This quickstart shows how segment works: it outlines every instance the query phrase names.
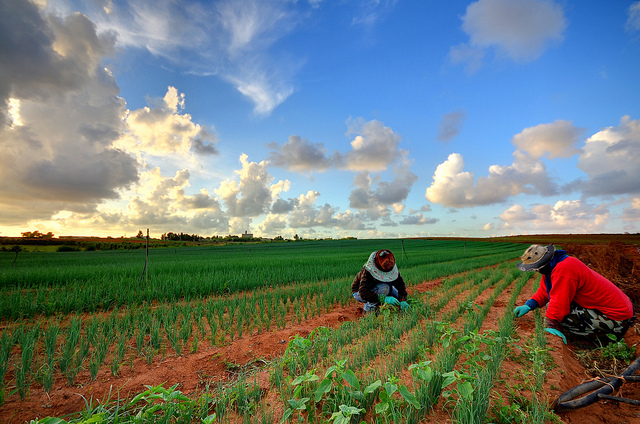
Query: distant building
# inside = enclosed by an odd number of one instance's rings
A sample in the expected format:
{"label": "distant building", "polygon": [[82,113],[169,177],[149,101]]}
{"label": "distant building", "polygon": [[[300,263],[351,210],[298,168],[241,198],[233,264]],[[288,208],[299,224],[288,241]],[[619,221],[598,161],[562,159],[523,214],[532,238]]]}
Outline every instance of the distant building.
{"label": "distant building", "polygon": [[248,233],[246,230],[241,236],[241,238],[253,238],[253,234],[252,233]]}

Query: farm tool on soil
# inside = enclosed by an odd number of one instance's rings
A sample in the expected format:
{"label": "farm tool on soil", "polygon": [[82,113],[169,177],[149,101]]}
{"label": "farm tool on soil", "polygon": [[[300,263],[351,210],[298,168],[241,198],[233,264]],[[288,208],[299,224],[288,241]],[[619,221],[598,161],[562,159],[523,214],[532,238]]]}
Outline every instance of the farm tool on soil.
{"label": "farm tool on soil", "polygon": [[640,400],[631,399],[610,395],[615,391],[619,389],[624,382],[640,382],[640,375],[636,375],[640,367],[640,356],[635,361],[618,376],[592,380],[579,385],[563,393],[554,404],[554,411],[559,412],[581,408],[592,404],[603,399],[632,404],[640,406]]}

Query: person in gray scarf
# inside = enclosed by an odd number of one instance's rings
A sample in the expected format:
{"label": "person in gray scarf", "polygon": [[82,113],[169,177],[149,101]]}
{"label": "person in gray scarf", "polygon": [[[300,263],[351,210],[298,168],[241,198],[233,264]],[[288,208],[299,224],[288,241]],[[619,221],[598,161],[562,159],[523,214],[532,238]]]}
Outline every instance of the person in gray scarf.
{"label": "person in gray scarf", "polygon": [[363,308],[365,312],[373,312],[377,311],[381,304],[381,298],[384,297],[384,303],[398,307],[404,311],[409,309],[409,304],[406,300],[408,295],[405,283],[403,279],[398,271],[393,253],[387,249],[383,249],[372,253],[363,267],[355,277],[352,284],[351,289],[353,297],[359,302],[364,304]]}

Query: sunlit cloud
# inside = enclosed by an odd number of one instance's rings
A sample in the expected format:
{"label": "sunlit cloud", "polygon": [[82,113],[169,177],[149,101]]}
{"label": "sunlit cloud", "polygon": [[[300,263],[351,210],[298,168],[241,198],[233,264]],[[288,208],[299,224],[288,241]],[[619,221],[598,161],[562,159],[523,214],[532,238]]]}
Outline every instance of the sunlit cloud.
{"label": "sunlit cloud", "polygon": [[499,215],[503,229],[522,231],[568,232],[591,233],[601,232],[606,226],[610,219],[610,212],[607,205],[592,205],[579,200],[561,200],[552,205],[548,204],[538,204],[528,209],[516,203]]}
{"label": "sunlit cloud", "polygon": [[520,133],[513,137],[512,142],[517,148],[531,156],[533,158],[538,159],[546,155],[550,159],[570,157],[579,153],[579,149],[575,147],[585,130],[576,127],[569,121],[560,120],[549,124],[542,124],[532,127],[527,128]]}
{"label": "sunlit cloud", "polygon": [[116,142],[125,130],[126,102],[118,96],[119,89],[111,73],[99,65],[103,56],[114,51],[114,34],[98,34],[94,25],[86,16],[78,13],[65,17],[45,15],[31,2],[10,2],[0,18],[0,25],[9,31],[3,41],[3,54],[0,63],[0,114],[0,161],[0,220],[6,223],[48,219],[64,211],[83,213],[94,211],[105,199],[117,199],[121,191],[130,187],[138,181],[138,163],[133,155],[116,147]]}
{"label": "sunlit cloud", "polygon": [[178,154],[183,157],[189,157],[193,152],[201,154],[214,154],[218,153],[213,144],[216,140],[215,132],[211,129],[194,123],[190,115],[182,112],[185,107],[185,93],[179,93],[175,87],[169,87],[163,99],[152,99],[152,107],[146,107],[129,112],[126,121],[129,133],[122,145],[133,151],[142,151],[147,154],[159,156]]}

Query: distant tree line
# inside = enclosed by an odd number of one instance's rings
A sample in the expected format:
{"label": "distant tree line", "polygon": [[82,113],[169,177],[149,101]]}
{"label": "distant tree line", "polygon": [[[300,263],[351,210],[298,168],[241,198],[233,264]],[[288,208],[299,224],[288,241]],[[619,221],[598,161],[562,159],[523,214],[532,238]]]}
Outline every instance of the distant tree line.
{"label": "distant tree line", "polygon": [[178,241],[201,241],[205,239],[205,237],[195,234],[189,234],[181,233],[179,234],[171,232],[161,234],[161,240]]}
{"label": "distant tree line", "polygon": [[42,233],[36,230],[36,231],[31,232],[27,231],[28,232],[22,232],[21,234],[23,238],[34,238],[47,239],[51,239],[55,236],[52,232]]}

